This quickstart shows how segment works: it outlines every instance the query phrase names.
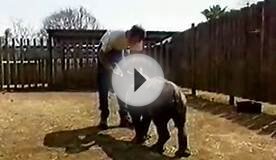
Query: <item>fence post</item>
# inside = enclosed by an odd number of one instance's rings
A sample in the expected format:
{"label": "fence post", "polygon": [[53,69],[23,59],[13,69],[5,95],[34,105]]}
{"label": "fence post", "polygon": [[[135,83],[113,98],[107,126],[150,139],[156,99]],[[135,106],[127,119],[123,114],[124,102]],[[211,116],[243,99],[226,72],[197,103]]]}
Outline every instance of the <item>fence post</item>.
{"label": "fence post", "polygon": [[17,63],[16,47],[15,40],[13,37],[12,42],[12,46],[11,50],[13,51],[10,51],[14,54],[12,54],[13,68],[12,66],[13,73],[12,71],[13,75],[12,73],[13,78],[12,76],[13,81],[14,89],[17,89],[18,79]]}
{"label": "fence post", "polygon": [[266,80],[266,75],[262,72],[264,71],[264,67],[265,59],[264,60],[265,54],[266,39],[267,34],[266,27],[266,13],[265,6],[266,6],[265,2],[259,2],[259,6],[260,5],[262,6],[261,19],[262,22],[261,22],[260,41],[261,45],[260,46],[260,70],[259,79],[261,82],[260,86],[260,90],[262,90],[261,95],[262,93],[262,98],[266,98],[267,96],[267,87],[264,86],[262,82]]}
{"label": "fence post", "polygon": [[[40,57],[39,64],[39,79],[38,80],[40,84],[41,82],[41,88],[44,88],[44,78],[43,74],[44,76],[43,71],[44,57],[42,57],[41,59]],[[43,51],[44,47],[43,49],[43,38],[40,38],[40,44],[39,45],[40,51]]]}
{"label": "fence post", "polygon": [[25,82],[24,74],[26,73],[25,68],[24,60],[26,59],[24,59],[25,57],[23,45],[23,38],[20,38],[20,64],[21,64],[19,68],[20,70],[20,78],[21,88],[24,89],[26,81]]}
{"label": "fence post", "polygon": [[7,61],[6,65],[7,69],[6,68],[7,74],[6,73],[7,78],[6,76],[7,80],[7,91],[10,91],[11,80],[11,76],[10,71],[11,71],[10,64],[10,55],[9,50],[10,52],[9,47],[8,39],[6,36],[5,43],[6,58],[6,63]]}
{"label": "fence post", "polygon": [[49,34],[48,42],[49,56],[48,61],[48,65],[47,63],[48,67],[47,66],[48,70],[48,74],[46,75],[49,75],[48,84],[49,82],[48,87],[51,88],[52,86],[52,48],[53,50],[52,41],[52,36],[53,35]]}
{"label": "fence post", "polygon": [[1,90],[3,90],[4,82],[4,70],[3,57],[4,51],[3,53],[2,42],[0,38],[0,62],[1,62],[0,66],[1,70],[0,69],[1,75],[0,79],[1,77],[1,82],[0,87],[1,85]]}
{"label": "fence post", "polygon": [[192,32],[192,34],[191,41],[192,42],[191,49],[192,47],[191,51],[192,49],[191,55],[192,53],[192,95],[195,96],[196,96],[196,92],[195,79],[196,79],[195,76],[196,67],[195,62],[195,57],[196,51],[195,46],[196,48],[195,43],[196,43],[195,40],[196,40],[195,37],[196,36],[195,32],[196,34],[195,29],[195,25],[193,22],[191,26]]}
{"label": "fence post", "polygon": [[[39,61],[37,57],[35,59],[35,67],[34,80],[34,84],[35,86],[33,87],[37,88],[38,86],[38,82],[39,84],[38,79],[38,67]],[[33,40],[33,48],[36,49],[37,49],[37,42],[35,37]]]}
{"label": "fence post", "polygon": [[24,52],[25,56],[26,64],[25,68],[26,67],[25,77],[26,79],[27,88],[31,88],[31,74],[28,73],[30,66],[31,65],[30,60],[27,54],[30,47],[30,39],[26,39],[27,43],[25,46],[26,48],[26,52]]}

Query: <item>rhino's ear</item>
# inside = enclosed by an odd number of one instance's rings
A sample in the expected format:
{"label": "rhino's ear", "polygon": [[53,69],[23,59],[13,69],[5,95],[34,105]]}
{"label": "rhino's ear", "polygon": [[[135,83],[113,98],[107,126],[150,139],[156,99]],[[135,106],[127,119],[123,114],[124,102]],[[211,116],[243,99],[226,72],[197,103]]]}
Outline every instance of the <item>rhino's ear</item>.
{"label": "rhino's ear", "polygon": [[178,104],[180,102],[185,105],[187,102],[187,100],[185,94],[180,90],[182,89],[178,87],[176,93],[177,93],[176,96],[176,100],[178,100]]}
{"label": "rhino's ear", "polygon": [[186,104],[187,102],[186,95],[185,97],[184,93],[181,92],[181,97],[183,104]]}

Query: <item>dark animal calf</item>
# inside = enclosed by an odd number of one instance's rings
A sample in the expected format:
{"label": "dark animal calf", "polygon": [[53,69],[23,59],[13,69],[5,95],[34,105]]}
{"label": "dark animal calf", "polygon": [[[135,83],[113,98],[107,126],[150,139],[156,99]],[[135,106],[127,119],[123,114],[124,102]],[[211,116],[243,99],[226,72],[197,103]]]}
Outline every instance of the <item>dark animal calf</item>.
{"label": "dark animal calf", "polygon": [[147,134],[151,120],[153,121],[156,126],[158,135],[159,135],[158,142],[151,147],[160,153],[163,153],[163,147],[166,142],[170,137],[169,130],[168,132],[167,124],[171,118],[174,122],[174,123],[178,130],[178,139],[179,149],[176,153],[176,156],[185,157],[189,157],[190,153],[187,142],[187,135],[185,130],[186,114],[186,99],[185,95],[181,92],[180,88],[173,83],[169,81],[165,80],[164,87],[162,92],[158,99],[149,105],[141,107],[127,106],[127,107],[132,119],[136,134],[135,139],[134,137],[133,142],[138,143],[143,143],[146,139]]}

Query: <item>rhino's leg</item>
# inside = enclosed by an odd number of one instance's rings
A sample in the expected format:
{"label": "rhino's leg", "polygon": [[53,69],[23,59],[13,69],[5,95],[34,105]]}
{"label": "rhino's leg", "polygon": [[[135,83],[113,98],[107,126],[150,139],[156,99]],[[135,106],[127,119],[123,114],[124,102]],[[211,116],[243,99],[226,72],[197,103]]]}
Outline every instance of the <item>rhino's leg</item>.
{"label": "rhino's leg", "polygon": [[164,150],[164,145],[170,137],[170,135],[167,127],[168,119],[162,119],[162,117],[157,120],[155,119],[153,120],[155,125],[156,125],[158,135],[158,139],[157,143],[152,146],[152,149],[160,153],[162,153]]}
{"label": "rhino's leg", "polygon": [[140,127],[141,137],[143,142],[146,140],[148,131],[150,126],[151,118],[151,116],[147,113],[144,112],[142,115],[141,124],[140,122]]}
{"label": "rhino's leg", "polygon": [[145,140],[144,136],[144,132],[145,128],[143,122],[141,118],[143,113],[138,110],[132,110],[128,113],[130,113],[132,120],[133,126],[134,124],[135,135],[134,139],[132,141],[133,143],[140,144],[144,142]]}
{"label": "rhino's leg", "polygon": [[173,118],[176,128],[177,126],[178,132],[178,142],[179,148],[177,152],[176,151],[176,156],[183,157],[181,156],[188,157],[190,154],[190,152],[188,148],[188,140],[185,126],[186,120],[186,113],[179,113],[179,112],[174,114]]}

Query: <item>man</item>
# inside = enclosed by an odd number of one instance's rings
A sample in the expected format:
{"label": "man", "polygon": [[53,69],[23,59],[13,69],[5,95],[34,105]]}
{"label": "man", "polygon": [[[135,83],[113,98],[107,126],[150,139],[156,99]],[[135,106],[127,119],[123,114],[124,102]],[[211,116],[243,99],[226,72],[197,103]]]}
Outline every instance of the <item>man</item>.
{"label": "man", "polygon": [[[130,51],[139,52],[143,50],[143,41],[146,35],[144,29],[136,25],[134,25],[130,30],[126,31],[116,31],[106,32],[103,36],[100,41],[100,49],[98,53],[98,80],[99,98],[100,104],[99,108],[101,111],[101,118],[99,126],[102,129],[108,129],[107,123],[107,119],[109,115],[108,100],[108,92],[111,85],[111,79],[112,71],[115,66],[115,63],[117,63],[121,60],[122,56],[122,51],[130,48]],[[119,104],[119,113],[121,121],[120,122],[120,127],[129,127],[130,124],[128,118],[126,110],[124,108],[124,103],[117,97]]]}

